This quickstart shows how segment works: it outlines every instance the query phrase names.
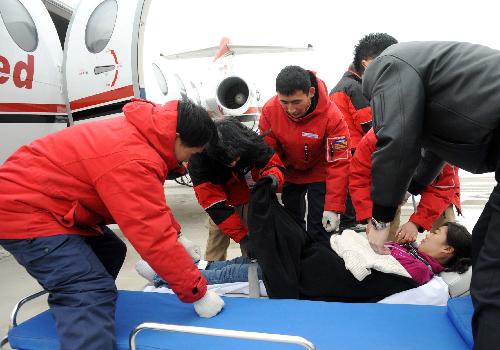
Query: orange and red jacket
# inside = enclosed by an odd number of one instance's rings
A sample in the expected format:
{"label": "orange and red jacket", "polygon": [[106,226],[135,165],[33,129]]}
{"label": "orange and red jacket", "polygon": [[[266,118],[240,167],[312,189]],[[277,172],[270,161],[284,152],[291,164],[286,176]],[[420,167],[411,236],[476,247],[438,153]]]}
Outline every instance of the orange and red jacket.
{"label": "orange and red jacket", "polygon": [[[460,187],[458,171],[457,167],[446,164],[441,172],[431,184],[425,187],[421,194],[421,198],[416,211],[411,215],[410,220],[421,228],[427,230],[431,229],[432,225],[451,203],[460,211]],[[356,221],[363,221],[372,217],[372,208],[373,204],[370,196],[371,188],[372,155],[376,148],[377,139],[372,128],[362,139],[351,161],[350,167],[349,188],[351,197],[356,213]]]}
{"label": "orange and red jacket", "polygon": [[148,261],[154,270],[167,281],[180,299],[185,302],[193,302],[204,296],[206,291],[206,282],[177,238],[180,228],[167,204],[163,185],[169,171],[178,169],[179,165],[174,154],[177,120],[177,100],[161,106],[138,99],[124,106],[124,116],[74,126],[42,138],[20,148],[0,168],[0,239],[25,239],[63,234],[76,234],[84,236],[101,234],[98,225],[117,223],[123,232],[141,256]]}
{"label": "orange and red jacket", "polygon": [[278,96],[271,98],[263,107],[259,123],[259,128],[262,135],[266,135],[263,139],[276,151],[286,168],[285,181],[294,184],[303,184],[321,182],[326,183],[326,192],[324,210],[333,211],[341,213],[345,212],[345,201],[347,192],[349,163],[351,157],[349,131],[340,111],[330,100],[325,83],[310,72],[311,81],[316,88],[317,103],[313,111],[301,118],[295,118],[289,115],[281,104]]}
{"label": "orange and red jacket", "polygon": [[330,97],[342,113],[348,127],[351,139],[351,147],[355,149],[362,138],[371,127],[372,117],[370,103],[364,96],[362,92],[362,81],[360,76],[353,69],[349,69],[333,89],[330,93]]}
{"label": "orange and red jacket", "polygon": [[278,181],[278,188],[281,188],[284,182],[284,176],[282,171],[284,167],[278,156],[270,147],[266,146],[269,152],[256,155],[259,159],[249,160],[243,155],[234,167],[229,167],[208,156],[206,152],[195,155],[191,158],[188,164],[188,169],[193,185],[196,197],[199,203],[222,232],[237,242],[244,238],[248,232],[248,228],[241,220],[234,207],[248,203],[250,198],[250,185],[261,177],[272,174]]}

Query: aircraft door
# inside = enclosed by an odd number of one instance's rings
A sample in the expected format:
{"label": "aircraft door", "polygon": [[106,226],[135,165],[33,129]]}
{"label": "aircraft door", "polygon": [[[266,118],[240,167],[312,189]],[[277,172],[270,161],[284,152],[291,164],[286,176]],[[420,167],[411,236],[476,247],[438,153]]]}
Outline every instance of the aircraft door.
{"label": "aircraft door", "polygon": [[62,91],[62,66],[63,52],[56,29],[46,8],[40,0],[0,0],[0,164],[19,147],[49,133],[65,128],[68,122],[64,97]]}
{"label": "aircraft door", "polygon": [[64,76],[65,90],[70,116],[75,123],[92,118],[120,113],[123,105],[133,97],[140,97],[139,78],[139,67],[142,44],[142,23],[145,19],[150,0],[86,0],[80,2],[70,23],[65,43],[64,58]]}

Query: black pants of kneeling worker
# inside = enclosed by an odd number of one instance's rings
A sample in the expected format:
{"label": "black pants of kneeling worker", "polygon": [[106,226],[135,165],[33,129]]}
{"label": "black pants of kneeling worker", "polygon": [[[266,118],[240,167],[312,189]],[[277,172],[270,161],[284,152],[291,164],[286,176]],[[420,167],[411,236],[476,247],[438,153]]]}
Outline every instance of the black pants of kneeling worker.
{"label": "black pants of kneeling worker", "polygon": [[312,239],[316,241],[329,241],[331,234],[325,230],[322,224],[322,218],[324,209],[326,188],[326,183],[319,183],[297,184],[285,183],[282,190],[282,200],[284,207],[288,210],[290,215],[306,230],[306,222],[305,218],[306,210],[306,193],[307,195],[307,231]]}
{"label": "black pants of kneeling worker", "polygon": [[44,289],[49,292],[48,303],[56,324],[61,350],[81,349],[90,350],[116,349],[115,330],[115,306],[117,295],[115,280],[123,264],[127,249],[125,245],[109,228],[102,226],[103,234],[96,236],[85,237],[72,234],[62,234],[46,237],[18,240],[0,240],[0,244],[15,257],[18,262],[25,267],[28,273],[37,280]]}
{"label": "black pants of kneeling worker", "polygon": [[498,184],[500,181],[500,157],[498,158],[495,176],[497,182],[483,211],[472,232],[472,259],[473,269],[471,285],[471,294],[474,307],[474,314],[472,324],[475,350],[496,349],[500,348],[500,189]]}
{"label": "black pants of kneeling worker", "polygon": [[374,271],[362,281],[358,281],[345,267],[344,261],[331,249],[328,242],[315,242],[303,228],[289,214],[278,202],[274,193],[269,187],[265,180],[259,180],[252,191],[249,212],[249,225],[253,247],[253,252],[259,263],[268,295],[272,298],[283,298],[351,302],[375,302],[395,293],[413,288],[418,285],[413,279],[396,275]]}

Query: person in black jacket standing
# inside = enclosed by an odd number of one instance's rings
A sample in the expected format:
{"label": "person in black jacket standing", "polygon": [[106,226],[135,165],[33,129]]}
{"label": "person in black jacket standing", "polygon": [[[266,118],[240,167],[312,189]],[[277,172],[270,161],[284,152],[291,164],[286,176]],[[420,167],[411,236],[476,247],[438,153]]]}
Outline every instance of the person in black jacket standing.
{"label": "person in black jacket standing", "polygon": [[[362,75],[371,62],[375,58],[389,46],[398,42],[395,38],[385,33],[370,33],[359,40],[354,50],[354,56],[353,61],[338,83],[330,92],[330,99],[334,102],[341,112],[348,127],[351,141],[351,153],[354,154],[358,144],[366,133],[372,128],[372,116],[369,102],[364,96],[362,92]],[[345,229],[352,229],[356,231],[365,231],[364,225],[356,225],[356,214],[349,193],[346,200],[346,212],[340,216],[340,233]]]}
{"label": "person in black jacket standing", "polygon": [[[417,195],[440,171],[445,161],[473,173],[495,172],[497,183],[500,179],[500,52],[484,46],[457,42],[408,42],[394,45],[385,50],[367,69],[363,77],[363,93],[371,102],[374,130],[377,137],[377,146],[372,158],[372,185],[373,215],[368,232],[369,241],[376,252],[383,254],[387,252],[383,244],[389,231],[388,225],[407,191]],[[500,232],[500,188],[496,185],[473,231],[472,259],[473,269],[471,292],[474,309],[472,327],[476,350],[497,348],[500,343]],[[422,155],[420,151],[422,146],[426,152]]]}

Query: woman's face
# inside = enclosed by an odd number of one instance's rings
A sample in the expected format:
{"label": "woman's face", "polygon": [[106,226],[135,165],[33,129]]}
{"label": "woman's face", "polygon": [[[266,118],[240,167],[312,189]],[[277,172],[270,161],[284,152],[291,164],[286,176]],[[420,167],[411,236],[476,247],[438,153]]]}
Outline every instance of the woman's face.
{"label": "woman's face", "polygon": [[419,251],[438,259],[450,256],[450,253],[453,253],[453,249],[447,242],[447,238],[448,226],[442,226],[434,231],[429,233],[421,242],[418,248]]}

